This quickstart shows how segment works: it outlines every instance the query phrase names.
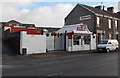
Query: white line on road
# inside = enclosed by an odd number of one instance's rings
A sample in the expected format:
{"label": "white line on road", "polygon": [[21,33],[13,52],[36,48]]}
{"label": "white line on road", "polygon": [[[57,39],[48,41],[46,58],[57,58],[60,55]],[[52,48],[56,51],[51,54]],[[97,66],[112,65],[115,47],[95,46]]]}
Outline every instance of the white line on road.
{"label": "white line on road", "polygon": [[64,73],[60,72],[59,73],[55,73],[47,75],[48,76],[54,76],[59,75]]}
{"label": "white line on road", "polygon": [[0,65],[0,68],[9,68],[20,67],[20,65]]}
{"label": "white line on road", "polygon": [[112,62],[108,62],[101,64],[96,65],[92,66],[87,67],[89,68],[92,68],[100,66],[111,63],[114,63],[114,61]]}

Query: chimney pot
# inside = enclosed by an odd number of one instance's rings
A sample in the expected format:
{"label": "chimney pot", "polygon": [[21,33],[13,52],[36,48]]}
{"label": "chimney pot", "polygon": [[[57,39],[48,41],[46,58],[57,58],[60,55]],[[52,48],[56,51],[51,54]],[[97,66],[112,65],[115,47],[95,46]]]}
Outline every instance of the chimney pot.
{"label": "chimney pot", "polygon": [[107,10],[109,12],[114,13],[114,7],[108,7]]}
{"label": "chimney pot", "polygon": [[120,12],[117,12],[117,15],[119,19],[120,17]]}
{"label": "chimney pot", "polygon": [[95,8],[102,10],[102,6],[100,4],[99,6],[95,6]]}

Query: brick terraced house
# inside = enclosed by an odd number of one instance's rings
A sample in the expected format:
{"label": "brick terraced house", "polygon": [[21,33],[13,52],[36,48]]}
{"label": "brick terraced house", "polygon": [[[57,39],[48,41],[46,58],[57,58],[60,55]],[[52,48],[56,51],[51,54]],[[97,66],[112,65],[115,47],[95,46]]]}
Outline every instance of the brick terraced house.
{"label": "brick terraced house", "polygon": [[[74,8],[68,15],[65,19],[65,25],[69,25],[78,24],[82,23],[87,25],[89,30],[92,32],[94,32],[92,33],[97,35],[97,36],[96,40],[98,44],[101,41],[99,40],[106,39],[116,39],[120,40],[120,33],[119,35],[120,31],[120,12],[114,13],[114,7],[108,7],[107,10],[103,10],[105,9],[100,5],[100,6],[93,7],[81,4],[77,4]],[[119,42],[120,44],[120,41]]]}

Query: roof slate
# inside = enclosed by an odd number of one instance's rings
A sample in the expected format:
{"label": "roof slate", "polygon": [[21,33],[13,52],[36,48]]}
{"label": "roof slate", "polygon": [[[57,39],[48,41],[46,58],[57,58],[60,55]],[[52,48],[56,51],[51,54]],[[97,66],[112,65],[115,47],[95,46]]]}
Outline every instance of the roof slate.
{"label": "roof slate", "polygon": [[94,13],[104,15],[114,17],[119,18],[113,13],[109,12],[105,10],[101,10],[97,8],[89,6],[83,4],[79,4],[77,5],[82,6],[94,12]]}

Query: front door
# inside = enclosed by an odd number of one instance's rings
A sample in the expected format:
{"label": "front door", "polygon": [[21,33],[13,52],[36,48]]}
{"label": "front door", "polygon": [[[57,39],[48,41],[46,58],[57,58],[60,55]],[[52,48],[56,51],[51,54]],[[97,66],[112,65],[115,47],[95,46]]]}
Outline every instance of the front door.
{"label": "front door", "polygon": [[80,50],[84,50],[84,39],[82,37],[80,40]]}

